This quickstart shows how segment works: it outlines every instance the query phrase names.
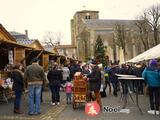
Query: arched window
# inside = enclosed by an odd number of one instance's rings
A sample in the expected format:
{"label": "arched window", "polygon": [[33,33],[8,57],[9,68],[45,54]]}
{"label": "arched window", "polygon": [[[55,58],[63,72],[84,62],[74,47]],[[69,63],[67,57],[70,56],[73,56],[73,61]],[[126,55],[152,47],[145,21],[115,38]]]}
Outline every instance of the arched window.
{"label": "arched window", "polygon": [[89,13],[86,13],[85,19],[91,19],[91,17]]}

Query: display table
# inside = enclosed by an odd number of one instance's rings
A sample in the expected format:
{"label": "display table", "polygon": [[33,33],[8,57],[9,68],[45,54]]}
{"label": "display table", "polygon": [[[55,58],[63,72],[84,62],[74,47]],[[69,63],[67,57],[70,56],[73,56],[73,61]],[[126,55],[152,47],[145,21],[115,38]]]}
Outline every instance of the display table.
{"label": "display table", "polygon": [[138,82],[142,81],[143,80],[145,79],[141,77],[118,77],[119,80],[123,82],[124,82],[124,92],[123,90],[124,98],[124,102],[123,109],[126,108],[127,103],[128,89],[128,83],[131,81],[135,81],[136,91],[135,90],[136,94],[136,105],[141,113],[142,113],[142,111],[139,105],[138,98]]}
{"label": "display table", "polygon": [[7,102],[8,104],[8,99],[10,96],[11,98],[13,94],[12,87],[12,83],[8,84],[5,83],[4,80],[0,80],[0,100],[3,101]]}
{"label": "display table", "polygon": [[9,77],[10,73],[9,71],[0,71],[0,79],[7,79]]}
{"label": "display table", "polygon": [[131,75],[119,74],[115,74],[116,76],[121,77],[137,77],[135,75]]}

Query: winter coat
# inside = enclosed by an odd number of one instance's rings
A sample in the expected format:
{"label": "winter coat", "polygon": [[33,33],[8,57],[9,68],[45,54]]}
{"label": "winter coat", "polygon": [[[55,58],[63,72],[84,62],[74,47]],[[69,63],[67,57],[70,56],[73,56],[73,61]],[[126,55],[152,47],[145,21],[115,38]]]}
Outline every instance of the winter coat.
{"label": "winter coat", "polygon": [[136,68],[135,69],[135,73],[137,77],[142,77],[142,73],[144,70],[144,68],[142,67],[138,67]]}
{"label": "winter coat", "polygon": [[14,91],[23,91],[24,89],[24,77],[23,72],[17,69],[13,70],[13,72],[11,73],[11,77],[13,81],[12,91],[13,90]]}
{"label": "winter coat", "polygon": [[37,84],[44,85],[46,81],[46,77],[43,69],[39,64],[31,64],[33,65],[29,65],[26,70],[24,74],[24,78],[26,86],[31,85],[36,85]]}
{"label": "winter coat", "polygon": [[145,68],[142,74],[142,76],[147,84],[149,85],[147,86],[154,87],[160,87],[160,70],[157,68],[152,67],[149,67]]}
{"label": "winter coat", "polygon": [[72,80],[74,75],[76,72],[82,72],[82,70],[79,65],[75,64],[71,66],[70,69],[70,76]]}
{"label": "winter coat", "polygon": [[63,80],[67,80],[68,77],[70,77],[70,71],[68,67],[63,67],[62,71],[63,70],[62,74],[63,72]]}
{"label": "winter coat", "polygon": [[113,83],[116,82],[118,82],[118,78],[115,74],[117,73],[118,74],[120,70],[118,66],[115,66],[111,67],[111,68],[109,72],[109,81]]}
{"label": "winter coat", "polygon": [[98,68],[97,66],[95,67],[94,67],[91,73],[88,77],[89,77],[89,87],[90,91],[100,91],[101,81],[101,72]]}
{"label": "winter coat", "polygon": [[53,69],[49,71],[47,75],[48,81],[49,79],[49,84],[52,86],[60,86],[60,85],[62,78],[62,70],[54,69]]}
{"label": "winter coat", "polygon": [[72,93],[73,84],[71,82],[67,82],[64,87],[65,87],[65,92],[68,93]]}

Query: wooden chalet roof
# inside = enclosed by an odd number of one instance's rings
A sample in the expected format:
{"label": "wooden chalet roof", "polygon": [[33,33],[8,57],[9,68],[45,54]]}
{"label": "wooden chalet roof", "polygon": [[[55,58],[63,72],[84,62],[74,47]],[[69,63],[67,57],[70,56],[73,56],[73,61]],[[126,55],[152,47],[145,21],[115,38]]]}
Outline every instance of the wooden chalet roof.
{"label": "wooden chalet roof", "polygon": [[17,43],[15,38],[4,28],[2,24],[0,24],[0,46],[2,46],[8,48],[20,47],[27,48],[31,48],[31,47]]}
{"label": "wooden chalet roof", "polygon": [[28,39],[17,39],[17,41],[16,39],[17,43],[21,44],[32,47],[33,48],[37,50],[44,50],[43,46],[41,44],[38,40]]}
{"label": "wooden chalet roof", "polygon": [[33,48],[28,46],[17,43],[13,41],[6,40],[0,39],[0,46],[2,46],[8,48],[20,47],[25,48],[33,49]]}
{"label": "wooden chalet roof", "polygon": [[12,41],[16,42],[16,39],[4,28],[2,24],[0,24],[0,39],[2,39],[6,41]]}

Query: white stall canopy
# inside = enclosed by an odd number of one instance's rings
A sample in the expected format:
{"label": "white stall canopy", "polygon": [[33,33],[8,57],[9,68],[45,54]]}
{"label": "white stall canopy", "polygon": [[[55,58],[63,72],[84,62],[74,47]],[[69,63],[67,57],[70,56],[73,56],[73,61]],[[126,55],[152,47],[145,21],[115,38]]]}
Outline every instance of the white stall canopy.
{"label": "white stall canopy", "polygon": [[148,50],[144,52],[129,60],[126,62],[139,62],[145,60],[154,59],[155,58],[159,58],[160,56],[160,44],[158,44],[158,45],[152,48],[151,48]]}

